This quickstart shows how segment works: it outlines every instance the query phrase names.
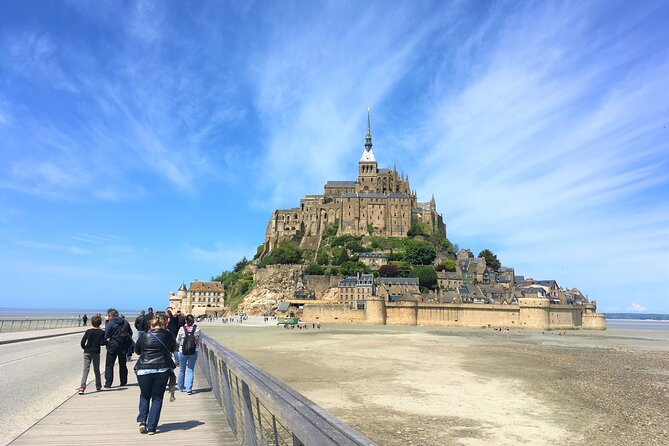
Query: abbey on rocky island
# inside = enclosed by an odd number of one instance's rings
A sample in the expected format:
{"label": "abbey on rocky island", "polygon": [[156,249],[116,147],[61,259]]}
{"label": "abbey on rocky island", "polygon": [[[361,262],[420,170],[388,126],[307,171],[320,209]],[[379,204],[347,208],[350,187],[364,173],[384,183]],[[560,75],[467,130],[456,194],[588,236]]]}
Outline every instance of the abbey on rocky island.
{"label": "abbey on rocky island", "polygon": [[348,234],[358,236],[376,235],[382,237],[406,237],[413,221],[423,222],[434,232],[446,237],[446,228],[441,214],[437,212],[434,197],[428,202],[418,202],[415,191],[411,190],[408,177],[398,174],[396,167],[379,169],[373,150],[370,117],[368,111],[368,123],[363,152],[358,164],[358,176],[356,181],[329,181],[325,184],[323,194],[315,195],[306,195],[301,199],[299,208],[275,210],[270,219],[266,233],[263,255],[270,253],[278,242],[287,239],[299,242],[302,248],[316,249],[324,231],[334,225],[338,225],[338,235]]}

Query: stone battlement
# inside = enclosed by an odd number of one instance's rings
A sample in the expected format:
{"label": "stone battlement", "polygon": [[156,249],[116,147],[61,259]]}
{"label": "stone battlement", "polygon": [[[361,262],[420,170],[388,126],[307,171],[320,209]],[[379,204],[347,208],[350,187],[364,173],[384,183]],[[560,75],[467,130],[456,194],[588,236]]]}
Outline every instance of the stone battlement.
{"label": "stone battlement", "polygon": [[547,299],[521,298],[518,304],[501,305],[487,304],[430,304],[418,302],[401,302],[389,303],[382,300],[367,301],[365,309],[356,310],[342,304],[316,301],[304,305],[302,319],[307,322],[338,323],[352,323],[386,325],[415,325],[477,328],[482,327],[513,328],[544,330],[588,329],[593,330],[606,330],[606,323],[603,314],[594,313],[594,305],[562,305],[550,304]]}

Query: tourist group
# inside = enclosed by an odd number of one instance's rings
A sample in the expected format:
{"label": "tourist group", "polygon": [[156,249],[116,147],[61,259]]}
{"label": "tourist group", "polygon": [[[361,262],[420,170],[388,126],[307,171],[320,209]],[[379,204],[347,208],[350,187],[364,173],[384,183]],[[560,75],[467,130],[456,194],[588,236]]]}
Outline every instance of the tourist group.
{"label": "tourist group", "polygon": [[[79,394],[85,394],[91,363],[92,363],[95,377],[96,389],[111,388],[114,376],[114,365],[118,360],[120,386],[126,386],[128,374],[127,361],[131,359],[133,353],[139,355],[134,368],[140,389],[138,417],[139,431],[143,434],[155,435],[161,412],[162,402],[167,387],[170,392],[170,402],[175,400],[175,391],[184,392],[191,396],[193,392],[193,373],[198,354],[198,347],[200,340],[200,330],[197,326],[192,315],[183,316],[180,312],[168,307],[164,313],[155,313],[151,307],[146,311],[142,310],[134,322],[137,335],[133,341],[133,331],[128,321],[114,307],[107,310],[104,329],[101,328],[102,318],[100,314],[90,317],[92,328],[87,330],[81,340],[81,347],[84,352],[84,367]],[[106,346],[106,361],[103,387],[100,369],[100,354],[102,345]],[[179,368],[178,380],[174,371]]]}

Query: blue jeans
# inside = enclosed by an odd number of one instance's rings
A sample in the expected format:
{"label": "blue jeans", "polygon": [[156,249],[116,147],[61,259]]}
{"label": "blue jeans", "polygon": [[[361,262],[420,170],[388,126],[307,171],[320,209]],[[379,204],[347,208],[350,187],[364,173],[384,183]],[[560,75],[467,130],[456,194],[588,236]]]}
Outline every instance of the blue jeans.
{"label": "blue jeans", "polygon": [[186,391],[191,392],[192,391],[193,383],[194,368],[198,355],[197,351],[192,355],[184,355],[182,352],[179,356],[180,360],[180,364],[177,387],[179,391],[184,391],[184,377],[186,382],[185,389]]}
{"label": "blue jeans", "polygon": [[137,417],[137,422],[146,422],[148,431],[155,431],[159,421],[165,389],[170,375],[170,371],[137,376],[140,389],[139,410],[139,414]]}

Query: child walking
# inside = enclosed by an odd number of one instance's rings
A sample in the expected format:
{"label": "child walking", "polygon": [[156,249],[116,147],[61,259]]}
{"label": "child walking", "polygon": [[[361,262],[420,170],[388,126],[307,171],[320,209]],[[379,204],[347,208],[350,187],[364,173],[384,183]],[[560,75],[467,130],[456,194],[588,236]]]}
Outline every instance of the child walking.
{"label": "child walking", "polygon": [[101,390],[102,386],[100,370],[100,346],[105,344],[104,334],[104,330],[100,329],[102,319],[100,315],[96,315],[91,318],[92,328],[87,330],[81,340],[81,346],[84,351],[84,365],[81,383],[78,393],[82,395],[85,393],[91,362],[93,363],[93,367],[96,385],[96,390]]}

